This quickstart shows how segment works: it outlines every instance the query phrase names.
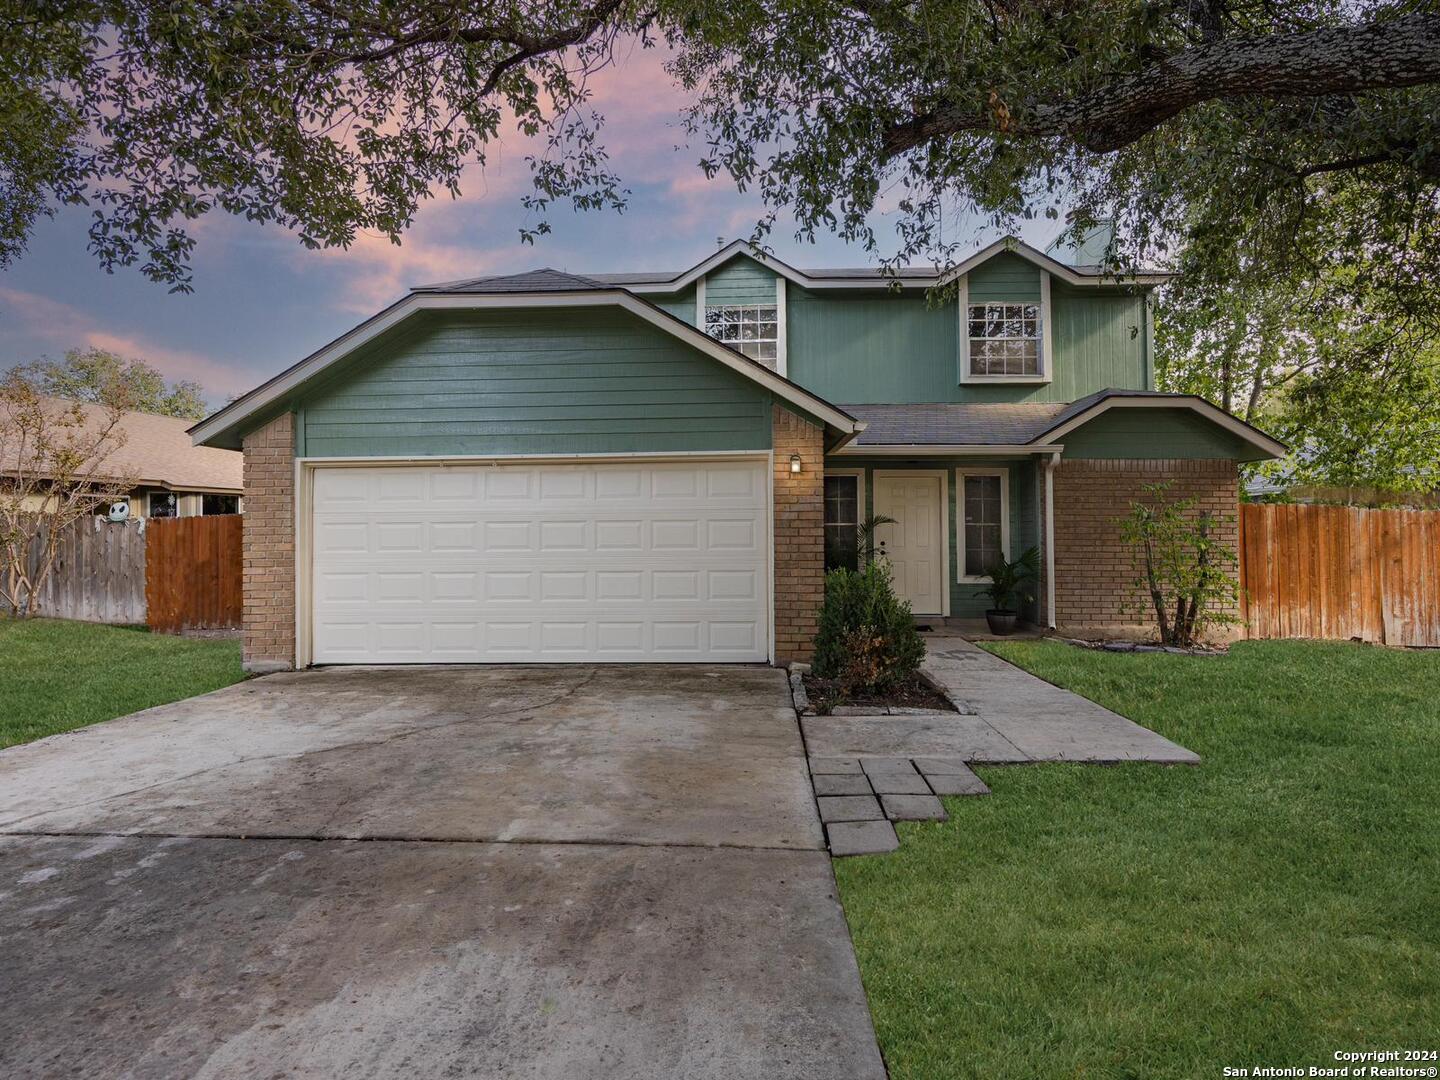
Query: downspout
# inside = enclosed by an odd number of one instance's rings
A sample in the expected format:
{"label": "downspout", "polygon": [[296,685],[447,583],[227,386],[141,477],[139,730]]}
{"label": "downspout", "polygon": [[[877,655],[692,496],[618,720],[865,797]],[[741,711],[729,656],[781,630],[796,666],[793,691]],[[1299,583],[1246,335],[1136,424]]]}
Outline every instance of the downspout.
{"label": "downspout", "polygon": [[1056,629],[1055,570],[1055,542],[1053,474],[1060,461],[1060,452],[1054,452],[1044,459],[1045,539],[1046,610],[1046,624],[1048,629],[1052,630]]}

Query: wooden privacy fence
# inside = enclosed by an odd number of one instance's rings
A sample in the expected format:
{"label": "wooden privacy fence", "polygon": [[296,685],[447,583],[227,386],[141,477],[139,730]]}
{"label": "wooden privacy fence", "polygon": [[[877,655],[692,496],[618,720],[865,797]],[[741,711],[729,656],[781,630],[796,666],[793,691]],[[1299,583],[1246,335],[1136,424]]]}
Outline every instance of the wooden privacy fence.
{"label": "wooden privacy fence", "polygon": [[1241,581],[1245,595],[1249,637],[1263,638],[1299,637],[1362,640],[1400,646],[1440,646],[1440,511],[1374,510],[1343,506],[1243,504],[1240,508]]}
{"label": "wooden privacy fence", "polygon": [[145,592],[148,610],[147,621],[152,630],[168,633],[201,628],[237,628],[241,626],[242,610],[241,588],[242,568],[241,542],[243,517],[239,515],[210,516],[150,520],[146,534],[147,556]]}
{"label": "wooden privacy fence", "polygon": [[[35,599],[35,614],[51,617],[121,624],[140,624],[146,621],[146,543],[142,523],[133,521],[115,525],[98,518],[84,518],[66,529],[60,538],[52,572]],[[39,569],[44,552],[48,526],[42,525],[28,551],[28,571],[32,579]]]}
{"label": "wooden privacy fence", "polygon": [[[153,631],[173,633],[191,629],[238,629],[241,625],[242,515],[221,515],[206,517],[136,520],[114,524],[95,517],[74,522],[62,535],[52,573],[36,598],[35,613],[42,616],[119,624],[148,624]],[[43,552],[43,533],[33,542],[29,553],[30,573],[36,572]]]}

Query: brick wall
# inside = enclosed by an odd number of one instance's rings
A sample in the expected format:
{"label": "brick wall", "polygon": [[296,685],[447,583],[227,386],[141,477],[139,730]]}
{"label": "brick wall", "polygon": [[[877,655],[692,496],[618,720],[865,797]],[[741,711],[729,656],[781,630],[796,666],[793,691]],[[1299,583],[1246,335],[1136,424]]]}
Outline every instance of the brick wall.
{"label": "brick wall", "polygon": [[[1056,615],[1058,629],[1074,633],[1091,632],[1120,636],[1142,636],[1154,633],[1153,615],[1146,617],[1137,603],[1145,596],[1134,584],[1137,573],[1130,546],[1123,541],[1117,519],[1127,514],[1131,500],[1148,500],[1144,484],[1169,481],[1165,499],[1195,498],[1198,507],[1222,518],[1217,534],[1234,552],[1238,544],[1238,475],[1235,461],[1199,459],[1108,460],[1062,460],[1054,475]],[[1218,627],[1215,632],[1224,637],[1232,628]]]}
{"label": "brick wall", "polygon": [[[779,664],[810,661],[824,588],[823,514],[823,429],[777,405],[773,413],[774,486],[775,610],[776,659]],[[797,452],[803,460],[800,474],[791,473],[790,457]]]}
{"label": "brick wall", "polygon": [[294,439],[293,414],[286,413],[246,436],[243,442],[244,497],[243,556],[243,664],[246,671],[263,672],[292,669],[295,663],[294,492]]}

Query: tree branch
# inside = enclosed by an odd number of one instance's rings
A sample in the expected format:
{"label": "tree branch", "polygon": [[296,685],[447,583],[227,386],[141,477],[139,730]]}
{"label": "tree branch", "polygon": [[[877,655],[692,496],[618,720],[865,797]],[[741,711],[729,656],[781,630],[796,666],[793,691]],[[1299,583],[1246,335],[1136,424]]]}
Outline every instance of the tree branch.
{"label": "tree branch", "polygon": [[1440,15],[1415,14],[1364,26],[1221,40],[1189,49],[1065,102],[1006,103],[1009,111],[950,107],[927,112],[890,128],[883,136],[881,154],[887,161],[936,138],[967,132],[1002,132],[1029,138],[1069,137],[1094,153],[1119,150],[1188,108],[1211,100],[1262,97],[1310,96],[1402,88],[1440,82]]}

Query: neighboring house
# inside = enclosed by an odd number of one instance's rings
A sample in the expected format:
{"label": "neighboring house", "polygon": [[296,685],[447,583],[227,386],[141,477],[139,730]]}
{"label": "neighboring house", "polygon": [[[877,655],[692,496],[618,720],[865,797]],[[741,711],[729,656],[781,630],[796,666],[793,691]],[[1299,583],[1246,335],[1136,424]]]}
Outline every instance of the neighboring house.
{"label": "neighboring house", "polygon": [[246,453],[246,663],[253,671],[316,663],[583,661],[767,661],[808,658],[823,590],[824,563],[855,565],[857,524],[873,512],[898,520],[879,531],[900,592],[923,619],[981,615],[983,574],[996,558],[1039,546],[1044,569],[1030,619],[1068,629],[1133,629],[1143,618],[1128,601],[1134,571],[1114,521],[1147,484],[1160,481],[1229,517],[1221,538],[1234,544],[1238,462],[1278,456],[1285,447],[1204,400],[1154,392],[1150,291],[1164,276],[1147,272],[1117,282],[1092,266],[1073,266],[1012,239],[991,245],[957,267],[959,302],[932,303],[935,272],[905,272],[892,284],[873,269],[797,270],[735,242],[682,273],[580,275],[545,270],[420,287],[339,339],[192,428],[197,443]]}
{"label": "neighboring house", "polygon": [[[118,426],[125,440],[103,460],[96,472],[133,479],[137,482],[127,497],[132,517],[184,517],[241,512],[243,455],[231,450],[196,445],[189,436],[190,420],[132,411],[122,414]],[[109,413],[98,405],[81,405],[88,422],[98,429],[108,421]],[[17,469],[17,461],[0,461],[0,483]],[[57,409],[70,409],[75,403],[59,399],[45,399]],[[33,510],[44,511],[43,500],[32,496]]]}

